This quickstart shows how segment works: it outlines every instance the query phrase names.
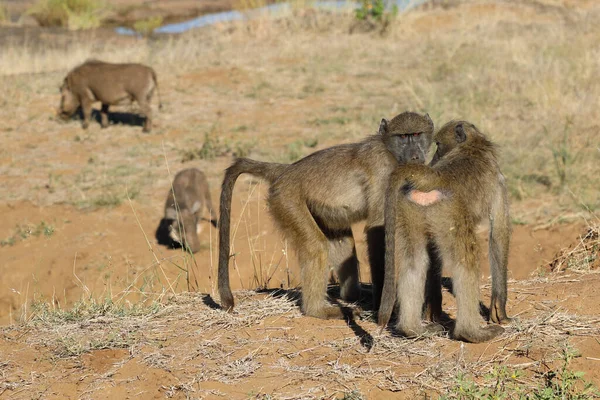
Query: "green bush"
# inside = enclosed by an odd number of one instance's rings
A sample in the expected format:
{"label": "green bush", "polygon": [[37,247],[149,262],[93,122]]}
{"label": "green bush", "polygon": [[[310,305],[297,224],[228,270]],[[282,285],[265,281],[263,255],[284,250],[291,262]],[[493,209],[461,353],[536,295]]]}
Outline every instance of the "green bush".
{"label": "green bush", "polygon": [[150,35],[153,31],[162,25],[163,21],[163,16],[155,16],[145,19],[136,21],[133,25],[134,30],[142,35],[146,36]]}
{"label": "green bush", "polygon": [[355,14],[356,18],[360,20],[373,19],[379,22],[387,22],[391,16],[395,16],[398,12],[398,7],[394,4],[388,12],[386,9],[386,5],[384,0],[361,0],[360,7],[356,9]]}
{"label": "green bush", "polygon": [[41,26],[56,26],[67,27],[74,30],[94,28],[100,26],[107,10],[106,2],[99,0],[40,0],[26,12],[35,18]]}

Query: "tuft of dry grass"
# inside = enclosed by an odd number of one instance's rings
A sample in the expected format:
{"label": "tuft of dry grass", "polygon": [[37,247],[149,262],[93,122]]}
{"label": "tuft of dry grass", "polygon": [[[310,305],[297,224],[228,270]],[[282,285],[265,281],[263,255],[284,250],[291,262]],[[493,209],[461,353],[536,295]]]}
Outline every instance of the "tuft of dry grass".
{"label": "tuft of dry grass", "polygon": [[575,244],[566,249],[562,249],[555,257],[549,265],[551,272],[561,272],[567,270],[578,273],[589,273],[591,272],[600,273],[600,224],[596,224],[588,227],[585,233],[583,233]]}

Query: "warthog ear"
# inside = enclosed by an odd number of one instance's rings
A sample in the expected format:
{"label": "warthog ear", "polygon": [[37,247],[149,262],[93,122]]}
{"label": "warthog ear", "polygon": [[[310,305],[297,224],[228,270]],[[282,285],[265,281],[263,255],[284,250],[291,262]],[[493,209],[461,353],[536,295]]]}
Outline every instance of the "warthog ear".
{"label": "warthog ear", "polygon": [[167,208],[165,211],[165,219],[177,220],[177,211],[173,208]]}
{"label": "warthog ear", "polygon": [[201,207],[201,203],[199,201],[195,201],[197,202],[194,202],[191,209],[191,213],[194,214],[199,211]]}

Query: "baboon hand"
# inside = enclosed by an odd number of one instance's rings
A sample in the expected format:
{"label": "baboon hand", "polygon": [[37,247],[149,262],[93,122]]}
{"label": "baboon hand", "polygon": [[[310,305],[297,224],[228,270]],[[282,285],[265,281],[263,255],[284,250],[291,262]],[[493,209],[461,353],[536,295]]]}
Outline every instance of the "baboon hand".
{"label": "baboon hand", "polygon": [[439,190],[433,190],[428,192],[424,192],[417,190],[411,190],[407,196],[410,201],[419,205],[424,206],[429,206],[438,202],[448,197]]}

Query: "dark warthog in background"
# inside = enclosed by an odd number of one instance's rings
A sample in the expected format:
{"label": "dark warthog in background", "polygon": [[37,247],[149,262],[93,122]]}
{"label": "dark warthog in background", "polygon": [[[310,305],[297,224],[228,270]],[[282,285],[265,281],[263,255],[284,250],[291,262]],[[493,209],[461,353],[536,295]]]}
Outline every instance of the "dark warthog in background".
{"label": "dark warthog in background", "polygon": [[[217,228],[217,216],[212,204],[208,183],[205,174],[196,168],[189,168],[181,171],[176,174],[165,204],[164,217],[161,221],[156,233],[156,237],[159,243],[167,245],[177,244],[188,247],[194,253],[200,250],[200,242],[198,236],[201,231],[202,212],[205,204],[210,214],[210,222]],[[174,243],[170,243],[165,240],[165,235],[169,239]]]}
{"label": "dark warthog in background", "polygon": [[[83,116],[83,129],[88,127],[92,109],[92,104],[97,101],[102,102],[101,115],[101,126],[105,129],[108,125],[108,110],[110,105],[114,105],[127,101],[136,100],[147,119],[144,123],[143,132],[151,131],[152,119],[150,101],[154,90],[158,91],[156,74],[153,69],[145,65],[132,63],[124,64],[118,64],[108,63],[97,60],[88,60],[70,71],[65,78],[61,88],[61,100],[59,114],[62,118],[70,118],[81,105]],[[160,95],[158,94],[160,109]]]}

